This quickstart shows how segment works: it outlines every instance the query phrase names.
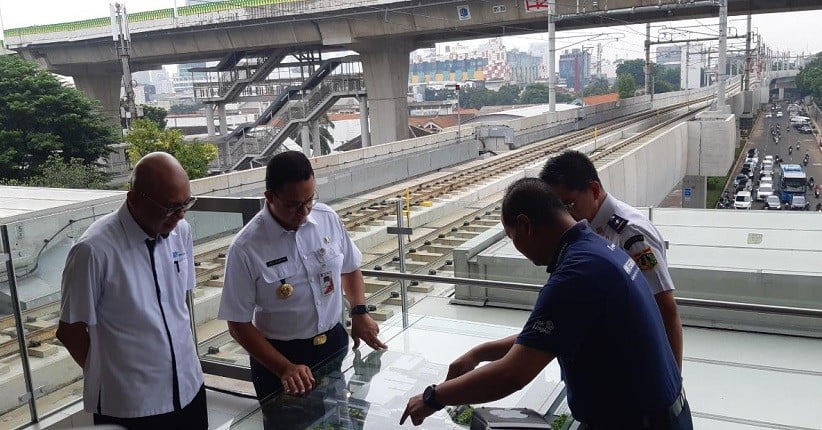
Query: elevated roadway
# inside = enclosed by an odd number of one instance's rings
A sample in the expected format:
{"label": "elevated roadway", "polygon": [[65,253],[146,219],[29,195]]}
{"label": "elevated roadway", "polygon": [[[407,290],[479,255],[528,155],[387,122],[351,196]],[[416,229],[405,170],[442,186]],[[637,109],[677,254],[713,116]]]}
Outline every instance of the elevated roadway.
{"label": "elevated roadway", "polygon": [[[530,33],[547,29],[548,14],[545,9],[528,11],[523,0],[414,1],[361,0],[348,2],[240,0],[179,9],[177,15],[170,9],[134,14],[130,17],[132,33],[131,70],[157,69],[161,64],[222,59],[233,52],[286,48],[296,49],[353,50],[360,53],[371,105],[371,123],[381,125],[373,130],[373,141],[376,145],[406,138],[408,55],[414,49],[444,41]],[[74,77],[76,85],[88,95],[101,101],[105,110],[119,111],[120,62],[106,17],[86,21],[6,30],[7,46],[53,72]],[[558,1],[556,25],[559,30],[622,25],[643,22],[676,20],[717,16],[719,3],[715,0],[609,0],[592,9],[578,8],[575,2]],[[729,0],[730,15],[808,10],[822,7],[817,0],[752,1]]]}

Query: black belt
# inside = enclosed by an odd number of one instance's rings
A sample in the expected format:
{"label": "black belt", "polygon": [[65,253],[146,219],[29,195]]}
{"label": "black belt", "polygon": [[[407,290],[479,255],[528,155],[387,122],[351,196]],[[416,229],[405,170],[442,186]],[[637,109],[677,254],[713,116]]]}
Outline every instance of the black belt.
{"label": "black belt", "polygon": [[683,387],[674,402],[666,409],[639,416],[629,417],[612,417],[603,420],[597,419],[591,422],[584,422],[579,428],[579,430],[588,430],[621,428],[640,429],[654,429],[659,428],[659,423],[666,423],[669,418],[675,418],[679,416],[684,408],[687,401]]}
{"label": "black belt", "polygon": [[318,347],[326,344],[331,336],[333,331],[342,329],[342,325],[338,323],[328,331],[320,333],[310,338],[304,339],[297,339],[282,341],[284,340],[268,339],[275,347],[292,347],[311,346]]}

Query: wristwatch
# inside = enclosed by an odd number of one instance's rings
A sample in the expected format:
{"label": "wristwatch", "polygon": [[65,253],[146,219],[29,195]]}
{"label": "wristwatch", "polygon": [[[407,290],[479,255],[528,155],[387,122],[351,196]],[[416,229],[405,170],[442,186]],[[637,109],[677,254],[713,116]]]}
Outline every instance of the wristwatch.
{"label": "wristwatch", "polygon": [[437,410],[442,410],[445,406],[439,403],[436,399],[436,385],[432,384],[425,389],[423,393],[423,402],[430,408]]}
{"label": "wristwatch", "polygon": [[368,312],[367,306],[363,304],[359,304],[361,305],[356,305],[352,307],[350,311],[350,315],[360,315],[367,314]]}

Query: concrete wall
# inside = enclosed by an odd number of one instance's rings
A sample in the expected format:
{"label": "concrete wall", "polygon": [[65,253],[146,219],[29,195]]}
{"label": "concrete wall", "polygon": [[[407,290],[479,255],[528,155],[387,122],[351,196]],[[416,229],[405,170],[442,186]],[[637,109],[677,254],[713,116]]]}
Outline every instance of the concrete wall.
{"label": "concrete wall", "polygon": [[735,116],[716,112],[704,112],[697,115],[695,119],[687,123],[688,132],[686,137],[688,145],[687,164],[687,174],[697,176],[725,176],[734,161],[734,153],[738,138]]}
{"label": "concrete wall", "polygon": [[607,164],[599,169],[599,175],[605,189],[616,197],[634,206],[654,206],[661,202],[678,183],[685,174],[687,155],[688,129],[687,124],[680,124],[656,138],[631,151],[619,159]]}

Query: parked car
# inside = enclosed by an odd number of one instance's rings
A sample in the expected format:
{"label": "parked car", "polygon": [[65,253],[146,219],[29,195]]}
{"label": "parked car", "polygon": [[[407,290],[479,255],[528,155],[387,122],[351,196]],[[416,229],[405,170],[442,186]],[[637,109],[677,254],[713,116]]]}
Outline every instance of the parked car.
{"label": "parked car", "polygon": [[751,193],[748,191],[740,191],[736,193],[734,201],[734,208],[739,209],[750,209],[752,204]]}
{"label": "parked car", "polygon": [[773,173],[773,168],[772,164],[764,164],[761,171],[761,176],[765,176],[772,177]]}
{"label": "parked car", "polygon": [[754,157],[758,156],[758,151],[756,148],[752,148],[747,151],[747,157]]}
{"label": "parked car", "polygon": [[768,197],[772,195],[774,191],[772,183],[761,183],[757,189],[756,196],[756,201],[764,201]]}
{"label": "parked car", "polygon": [[813,132],[813,128],[807,125],[805,125],[801,127],[797,130],[801,133],[808,134],[812,134]]}
{"label": "parked car", "polygon": [[749,178],[747,174],[741,173],[735,177],[733,183],[734,187],[738,187],[737,186],[746,184],[749,180]]}
{"label": "parked car", "polygon": [[769,112],[765,114],[765,118],[771,118],[773,117],[772,113]]}
{"label": "parked car", "polygon": [[781,202],[778,196],[774,195],[771,195],[766,198],[765,203],[764,209],[769,210],[781,210],[782,207]]}
{"label": "parked car", "polygon": [[763,164],[765,162],[769,162],[772,164],[774,161],[774,156],[772,155],[766,155],[763,160]]}
{"label": "parked car", "polygon": [[781,111],[777,111],[776,113],[776,117],[778,118],[782,118],[783,116],[783,112]]}
{"label": "parked car", "polygon": [[790,202],[790,210],[809,210],[810,204],[804,195],[793,195]]}

